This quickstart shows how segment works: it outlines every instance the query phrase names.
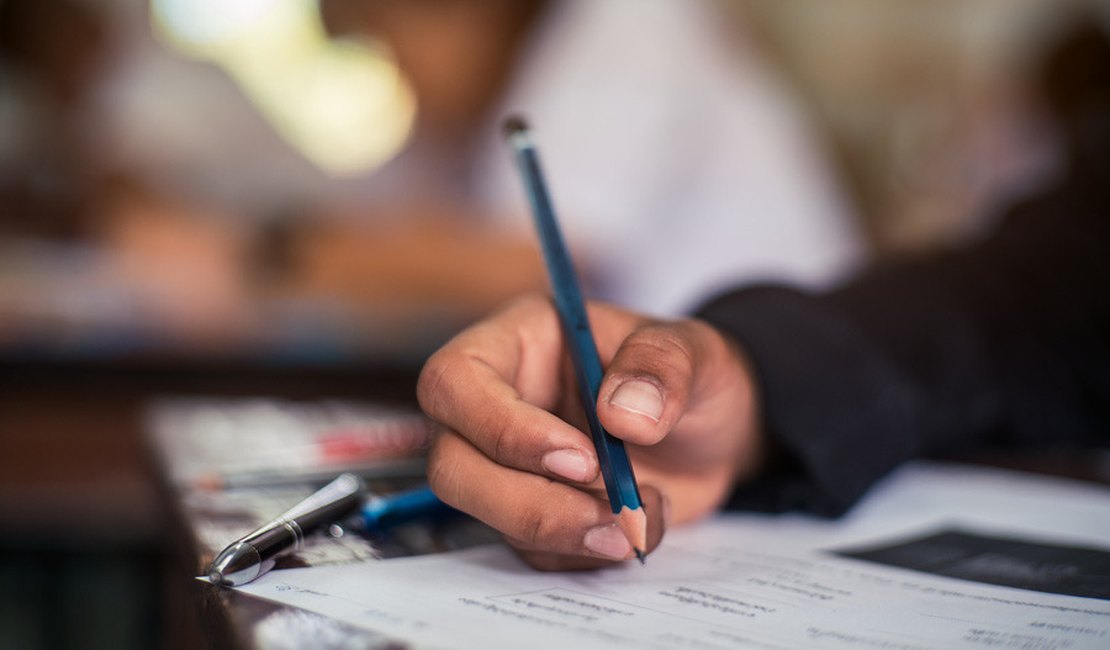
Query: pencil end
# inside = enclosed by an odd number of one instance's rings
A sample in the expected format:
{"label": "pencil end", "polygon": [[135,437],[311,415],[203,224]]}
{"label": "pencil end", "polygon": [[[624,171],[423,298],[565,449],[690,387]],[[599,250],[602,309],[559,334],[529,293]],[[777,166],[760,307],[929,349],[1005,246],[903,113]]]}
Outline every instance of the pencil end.
{"label": "pencil end", "polygon": [[512,114],[505,119],[502,126],[504,136],[508,138],[518,133],[527,132],[529,128],[527,123],[521,115],[517,114]]}
{"label": "pencil end", "polygon": [[642,550],[638,548],[633,548],[634,552],[641,565],[645,565],[646,555]]}

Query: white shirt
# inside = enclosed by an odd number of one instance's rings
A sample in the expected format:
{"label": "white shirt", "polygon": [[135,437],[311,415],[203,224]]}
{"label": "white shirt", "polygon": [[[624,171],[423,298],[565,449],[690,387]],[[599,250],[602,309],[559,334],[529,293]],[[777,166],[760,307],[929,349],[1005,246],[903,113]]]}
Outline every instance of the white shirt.
{"label": "white shirt", "polygon": [[[516,74],[497,118],[519,111],[530,122],[563,230],[587,280],[587,295],[663,316],[678,315],[715,291],[744,281],[783,281],[810,287],[825,286],[859,263],[864,249],[855,223],[794,103],[735,33],[728,32],[716,6],[704,0],[563,0],[552,7]],[[511,227],[531,228],[522,186],[495,124],[490,124],[488,141],[473,165],[476,194]]]}

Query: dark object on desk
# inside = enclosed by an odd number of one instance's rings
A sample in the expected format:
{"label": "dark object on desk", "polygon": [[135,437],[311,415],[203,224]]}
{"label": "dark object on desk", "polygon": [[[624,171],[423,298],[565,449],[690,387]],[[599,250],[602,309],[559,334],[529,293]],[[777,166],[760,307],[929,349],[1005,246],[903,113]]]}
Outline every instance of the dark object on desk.
{"label": "dark object on desk", "polygon": [[227,547],[214,559],[207,576],[215,584],[225,586],[236,586],[252,581],[272,568],[278,556],[287,551],[300,549],[303,544],[305,533],[314,530],[324,524],[342,518],[354,510],[362,500],[365,486],[359,478],[351,474],[343,474],[333,481],[269,523]]}
{"label": "dark object on desk", "polygon": [[213,561],[207,576],[212,583],[223,586],[237,586],[251,581],[273,568],[279,557],[288,551],[299,550],[303,545],[305,535],[325,525],[344,518],[361,506],[362,524],[367,533],[380,534],[397,525],[426,518],[439,518],[455,511],[443,504],[427,486],[391,495],[366,497],[367,490],[363,481],[353,474],[345,473],[269,523],[227,547]]}
{"label": "dark object on desk", "polygon": [[581,292],[545,186],[536,151],[529,134],[528,127],[522,118],[515,116],[505,120],[505,135],[514,151],[532,210],[566,343],[574,368],[581,401],[584,408],[612,510],[641,563],[644,562],[646,543],[646,519],[632,468],[623,442],[605,431],[598,418],[596,408],[603,372],[598,352],[590,328]]}
{"label": "dark object on desk", "polygon": [[837,551],[837,555],[944,576],[985,583],[1058,594],[1110,600],[1110,554],[1103,550],[986,535],[958,530],[943,530],[894,545]]}

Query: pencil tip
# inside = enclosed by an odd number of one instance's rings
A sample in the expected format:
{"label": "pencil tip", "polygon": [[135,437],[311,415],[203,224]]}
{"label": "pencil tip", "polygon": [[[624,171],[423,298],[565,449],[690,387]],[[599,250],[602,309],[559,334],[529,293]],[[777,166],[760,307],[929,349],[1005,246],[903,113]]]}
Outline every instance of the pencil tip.
{"label": "pencil tip", "polygon": [[643,508],[639,507],[633,509],[623,505],[617,517],[619,525],[642,564],[646,555],[643,549],[647,549],[646,527],[647,521]]}
{"label": "pencil tip", "polygon": [[644,552],[637,548],[633,548],[635,554],[641,565],[644,565],[646,556]]}
{"label": "pencil tip", "polygon": [[514,114],[506,118],[503,123],[503,131],[505,136],[509,137],[517,133],[527,131],[528,127],[527,122],[520,115]]}

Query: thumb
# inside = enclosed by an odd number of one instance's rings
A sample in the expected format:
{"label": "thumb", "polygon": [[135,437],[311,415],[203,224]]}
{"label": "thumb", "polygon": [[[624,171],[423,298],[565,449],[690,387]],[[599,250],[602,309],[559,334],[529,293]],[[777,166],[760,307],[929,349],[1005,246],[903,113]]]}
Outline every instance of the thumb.
{"label": "thumb", "polygon": [[699,339],[698,323],[690,321],[648,323],[634,330],[622,343],[608,367],[600,389],[597,409],[602,425],[613,435],[633,444],[650,445],[661,440],[686,411],[701,357]]}

